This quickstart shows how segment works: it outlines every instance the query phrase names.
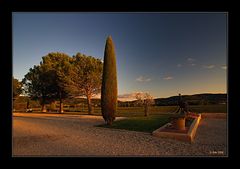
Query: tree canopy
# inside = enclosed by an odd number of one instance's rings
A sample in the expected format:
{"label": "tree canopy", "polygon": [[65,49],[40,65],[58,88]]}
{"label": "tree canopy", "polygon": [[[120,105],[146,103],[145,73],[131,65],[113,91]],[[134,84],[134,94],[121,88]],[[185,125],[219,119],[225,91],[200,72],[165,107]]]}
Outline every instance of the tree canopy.
{"label": "tree canopy", "polygon": [[39,65],[35,65],[32,69],[31,67],[29,71],[25,76],[23,80],[25,91],[30,97],[35,99],[39,99],[42,105],[42,112],[44,109],[44,105],[48,102],[52,102],[56,100],[60,100],[60,105],[59,112],[63,112],[63,100],[71,96],[78,96],[82,95],[86,96],[88,101],[89,113],[92,113],[91,99],[93,95],[100,93],[102,77],[102,70],[103,65],[100,59],[97,59],[91,56],[88,56],[78,53],[75,56],[71,57],[64,53],[52,52],[43,57]]}
{"label": "tree canopy", "polygon": [[12,76],[12,81],[13,85],[12,83],[13,89],[13,99],[14,99],[19,96],[22,92],[22,83],[13,77]]}
{"label": "tree canopy", "polygon": [[118,91],[117,84],[117,77],[116,58],[115,51],[113,42],[111,36],[109,36],[106,41],[105,49],[104,54],[104,58],[103,77],[102,83],[101,98],[101,102],[102,114],[104,119],[108,125],[111,125],[114,120],[115,120],[115,116],[117,109],[117,89]]}
{"label": "tree canopy", "polygon": [[149,106],[153,105],[155,102],[153,98],[153,96],[152,96],[148,93],[142,93],[140,92],[135,94],[137,95],[135,96],[137,100],[137,101],[136,103],[141,106],[144,106],[144,116],[148,116],[148,110]]}
{"label": "tree canopy", "polygon": [[42,111],[46,111],[45,109],[45,105],[49,100],[53,99],[55,94],[55,90],[53,86],[54,82],[54,72],[52,71],[50,71],[44,68],[39,65],[34,65],[34,67],[29,69],[29,71],[25,76],[22,82],[23,82],[24,86],[24,90],[32,99],[36,99],[40,101],[40,103],[42,106]]}
{"label": "tree canopy", "polygon": [[71,57],[64,53],[54,52],[53,52],[41,58],[43,59],[42,60],[40,64],[41,68],[49,72],[51,72],[51,83],[52,93],[51,98],[54,100],[59,100],[60,102],[60,106],[59,111],[60,113],[63,112],[63,100],[67,98],[68,97],[68,93],[65,87],[66,78],[68,78],[67,73],[68,75],[68,69],[69,71],[71,64],[70,66]]}
{"label": "tree canopy", "polygon": [[93,57],[91,56],[87,56],[83,54],[79,53],[77,53],[77,54],[73,56],[71,63],[71,67],[68,72],[65,85],[69,93],[73,96],[81,95],[86,97],[87,99],[88,108],[89,114],[93,113],[93,109],[91,103],[91,98],[95,95],[99,94],[101,90],[102,76],[103,64],[101,60]]}

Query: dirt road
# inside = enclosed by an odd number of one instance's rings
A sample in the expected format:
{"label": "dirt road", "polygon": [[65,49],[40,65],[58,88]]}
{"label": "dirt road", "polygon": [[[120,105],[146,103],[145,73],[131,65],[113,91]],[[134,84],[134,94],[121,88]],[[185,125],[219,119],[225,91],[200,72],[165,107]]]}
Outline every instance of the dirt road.
{"label": "dirt road", "polygon": [[153,136],[149,133],[120,130],[95,127],[93,126],[95,125],[104,123],[103,118],[98,116],[76,115],[40,114],[28,113],[14,113],[13,122],[13,156],[85,156],[89,157],[96,156],[155,156],[159,157],[168,156],[225,156],[227,153],[227,142],[226,119],[205,118],[201,120],[194,143],[186,143],[175,140],[159,138]]}

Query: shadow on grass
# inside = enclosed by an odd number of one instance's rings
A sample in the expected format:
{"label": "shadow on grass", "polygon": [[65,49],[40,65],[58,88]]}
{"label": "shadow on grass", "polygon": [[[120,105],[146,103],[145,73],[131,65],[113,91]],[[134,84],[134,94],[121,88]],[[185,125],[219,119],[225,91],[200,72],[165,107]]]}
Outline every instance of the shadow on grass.
{"label": "shadow on grass", "polygon": [[126,119],[116,121],[115,120],[111,126],[109,126],[105,124],[97,125],[96,127],[112,128],[117,129],[122,129],[134,131],[146,132],[150,133],[157,129],[158,128],[164,125],[170,121],[170,117],[174,116],[169,114],[167,115],[152,116],[144,117],[130,117]]}

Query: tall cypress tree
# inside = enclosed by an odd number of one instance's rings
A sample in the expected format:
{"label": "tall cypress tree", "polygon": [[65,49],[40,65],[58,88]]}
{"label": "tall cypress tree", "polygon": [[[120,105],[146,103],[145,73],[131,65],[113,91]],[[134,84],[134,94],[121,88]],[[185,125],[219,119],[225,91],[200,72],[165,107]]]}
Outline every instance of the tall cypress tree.
{"label": "tall cypress tree", "polygon": [[112,125],[112,123],[115,119],[115,115],[117,110],[117,79],[116,60],[114,45],[111,36],[109,36],[106,41],[105,49],[104,54],[103,76],[102,79],[101,100],[102,115],[105,121],[108,125]]}

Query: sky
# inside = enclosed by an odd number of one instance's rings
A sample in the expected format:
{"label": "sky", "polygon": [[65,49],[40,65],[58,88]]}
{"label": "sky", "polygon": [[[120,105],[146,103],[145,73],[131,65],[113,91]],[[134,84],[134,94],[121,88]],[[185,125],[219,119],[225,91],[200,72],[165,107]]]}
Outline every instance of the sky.
{"label": "sky", "polygon": [[98,58],[103,59],[105,44],[107,36],[111,35],[114,42],[117,62],[118,82],[118,94],[126,98],[136,92],[148,92],[156,98],[161,97],[167,97],[180,94],[185,95],[204,93],[227,93],[227,13],[108,13],[60,12],[12,12],[13,40],[13,76],[21,81],[30,68],[39,64],[43,56],[51,52],[63,52],[71,56],[78,52]]}

